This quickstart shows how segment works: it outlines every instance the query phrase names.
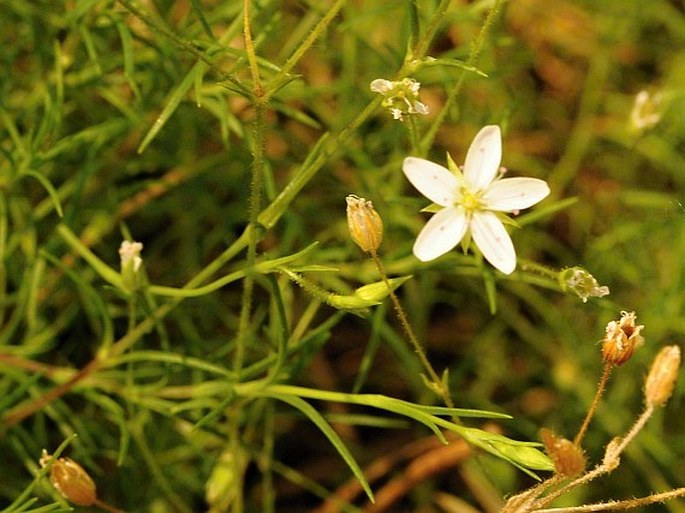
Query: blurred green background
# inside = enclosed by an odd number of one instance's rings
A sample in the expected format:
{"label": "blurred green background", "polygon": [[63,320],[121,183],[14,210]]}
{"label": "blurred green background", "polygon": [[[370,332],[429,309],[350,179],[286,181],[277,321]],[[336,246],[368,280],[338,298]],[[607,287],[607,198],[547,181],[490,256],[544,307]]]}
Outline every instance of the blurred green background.
{"label": "blurred green background", "polygon": [[[572,438],[590,403],[602,370],[599,344],[608,321],[635,310],[647,341],[630,362],[616,370],[585,442],[590,462],[600,461],[606,442],[627,430],[642,408],[642,382],[653,357],[664,344],[681,344],[684,336],[685,265],[685,11],[682,2],[662,0],[512,0],[501,5],[484,36],[474,72],[459,66],[427,65],[414,74],[431,114],[413,119],[419,137],[426,134],[455,87],[460,89],[425,156],[444,165],[446,151],[460,164],[476,131],[488,123],[503,127],[503,163],[511,175],[543,178],[553,194],[530,212],[548,212],[512,234],[519,257],[557,270],[577,265],[587,268],[612,295],[584,303],[544,277],[521,268],[510,277],[496,275],[497,312],[491,313],[485,285],[493,275],[457,252],[423,265],[410,254],[414,239],[427,217],[418,211],[427,205],[401,174],[401,160],[411,153],[408,127],[378,107],[350,132],[347,127],[375,98],[368,85],[375,78],[395,78],[416,35],[426,33],[439,2],[371,0],[251,1],[251,22],[261,76],[267,84],[332,7],[343,8],[295,64],[291,81],[275,92],[265,111],[262,209],[294,181],[304,161],[318,156],[316,142],[328,132],[324,162],[259,244],[258,255],[285,256],[319,241],[309,262],[336,268],[335,272],[305,274],[324,289],[344,293],[379,278],[372,262],[348,239],[344,197],[351,192],[372,200],[386,227],[381,255],[390,275],[414,274],[399,294],[436,369],[448,368],[456,406],[501,411],[514,416],[495,428],[513,439],[536,440],[542,426]],[[0,252],[2,257],[0,353],[60,368],[81,368],[98,352],[102,338],[98,300],[108,314],[117,339],[127,333],[127,305],[54,231],[64,222],[106,263],[118,270],[118,247],[127,232],[144,244],[143,258],[150,283],[181,287],[240,237],[247,225],[255,136],[249,92],[252,86],[242,33],[243,2],[208,0],[148,0],[134,3],[87,0],[0,0]],[[68,454],[90,470],[103,499],[129,511],[205,511],[205,488],[226,441],[226,424],[218,418],[193,435],[187,429],[218,403],[212,401],[181,411],[126,399],[125,387],[198,386],[210,378],[200,370],[146,361],[106,372],[5,431],[0,441],[0,509],[11,503],[29,483],[41,449],[53,450],[71,432],[80,434]],[[286,383],[330,390],[378,393],[422,403],[438,403],[421,381],[418,367],[388,304],[376,307],[364,318],[315,304],[307,292],[278,276],[291,329],[307,315],[305,349],[288,362]],[[264,511],[264,489],[273,490],[275,511],[322,511],[311,481],[333,492],[352,476],[318,429],[285,407],[260,404],[243,411],[244,452],[248,455],[244,487],[245,511]],[[673,396],[629,449],[619,470],[565,499],[570,504],[634,497],[685,486],[685,423],[682,379]],[[211,294],[183,301],[135,349],[160,350],[230,368],[243,295],[239,281]],[[457,496],[481,509],[497,510],[497,500],[534,483],[527,475],[487,455],[475,454],[411,485],[387,511],[459,512],[452,499]],[[351,414],[369,413],[334,404],[317,403],[363,466],[398,455],[373,486],[376,491],[406,471],[422,452],[408,449],[431,433],[404,420],[393,419],[384,427],[365,426]],[[451,2],[426,55],[466,63],[493,2]],[[49,376],[0,361],[0,414],[53,388]],[[251,314],[253,340],[245,364],[257,362],[273,348],[267,342],[277,327],[269,280],[258,278]],[[259,457],[271,443],[274,461],[286,466],[266,483]],[[649,507],[649,511],[685,512],[683,500]],[[241,267],[246,259],[242,253],[224,266],[219,276]],[[101,394],[88,390],[100,381],[117,384]],[[650,95],[636,118],[636,99],[641,90]],[[51,254],[75,274],[71,277],[42,254]],[[577,201],[554,213],[552,207],[570,197]],[[378,511],[359,498],[352,502],[365,511]],[[33,491],[47,504],[48,486]],[[138,319],[150,314],[139,304]]]}

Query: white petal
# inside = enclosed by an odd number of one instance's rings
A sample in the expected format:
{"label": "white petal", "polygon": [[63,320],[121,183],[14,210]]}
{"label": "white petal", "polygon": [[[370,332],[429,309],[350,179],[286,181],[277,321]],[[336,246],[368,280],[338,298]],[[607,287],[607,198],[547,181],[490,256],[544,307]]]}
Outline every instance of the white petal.
{"label": "white petal", "polygon": [[513,272],[516,266],[516,256],[514,247],[510,237],[506,231],[503,224],[494,213],[486,211],[474,212],[470,225],[472,236],[475,243],[478,247],[487,261],[499,270],[505,274],[509,274]]}
{"label": "white petal", "polygon": [[489,186],[482,197],[483,204],[485,209],[498,211],[509,212],[527,208],[537,203],[546,197],[550,192],[549,187],[545,181],[535,178],[517,177],[503,179],[496,181]]}
{"label": "white petal", "polygon": [[430,200],[439,205],[447,207],[453,206],[460,197],[458,179],[446,168],[427,160],[414,157],[406,157],[403,163],[403,171],[405,175],[415,188]]}
{"label": "white petal", "polygon": [[466,230],[467,224],[466,217],[463,209],[449,208],[445,208],[437,213],[429,220],[420,233],[414,245],[413,250],[415,256],[420,260],[426,262],[434,259],[446,253],[455,247],[461,240]]}
{"label": "white petal", "polygon": [[464,168],[464,174],[467,182],[473,192],[484,190],[493,180],[498,172],[501,161],[502,153],[501,134],[499,126],[495,125],[490,125],[481,129],[475,137],[468,150],[465,161]]}
{"label": "white petal", "polygon": [[370,84],[370,90],[377,93],[384,94],[390,91],[394,86],[393,82],[383,79],[374,79]]}
{"label": "white petal", "polygon": [[429,114],[429,108],[424,104],[418,101],[414,101],[412,108],[412,112],[420,114],[425,115]]}

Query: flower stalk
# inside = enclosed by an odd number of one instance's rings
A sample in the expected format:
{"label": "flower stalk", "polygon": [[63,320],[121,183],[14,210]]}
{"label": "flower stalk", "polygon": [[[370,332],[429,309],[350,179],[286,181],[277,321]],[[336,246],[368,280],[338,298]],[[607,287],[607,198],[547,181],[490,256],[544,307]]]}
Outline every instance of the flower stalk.
{"label": "flower stalk", "polygon": [[446,384],[446,380],[440,378],[430,362],[424,349],[419,341],[397,296],[394,291],[394,287],[388,277],[377,251],[381,244],[383,225],[380,217],[374,208],[372,202],[354,195],[348,195],[346,199],[347,207],[347,217],[350,234],[354,242],[366,253],[370,254],[387,289],[397,316],[405,335],[411,344],[429,378],[431,387],[441,398],[448,407],[453,408],[454,404]]}

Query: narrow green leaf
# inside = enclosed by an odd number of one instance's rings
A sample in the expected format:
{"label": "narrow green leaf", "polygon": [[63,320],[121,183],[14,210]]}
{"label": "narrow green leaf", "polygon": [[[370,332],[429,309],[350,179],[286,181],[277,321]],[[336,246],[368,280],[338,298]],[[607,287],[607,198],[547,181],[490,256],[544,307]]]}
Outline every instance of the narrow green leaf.
{"label": "narrow green leaf", "polygon": [[117,30],[121,41],[124,66],[124,75],[135,97],[140,98],[140,91],[135,81],[135,65],[133,43],[133,38],[127,25],[122,20],[118,19],[116,23]]}
{"label": "narrow green leaf", "polygon": [[43,187],[46,191],[50,197],[54,206],[56,212],[61,219],[63,216],[63,212],[60,201],[59,196],[57,192],[48,179],[40,173],[35,171],[29,170],[25,172],[24,171],[23,176],[29,176],[37,180]]}
{"label": "narrow green leaf", "polygon": [[421,61],[421,67],[445,66],[450,67],[454,67],[477,74],[477,75],[487,78],[489,76],[477,67],[470,65],[463,61],[457,59],[445,58],[427,58]]}
{"label": "narrow green leaf", "polygon": [[63,240],[91,266],[103,279],[121,291],[126,291],[121,275],[106,264],[93,253],[90,249],[86,247],[74,233],[64,223],[57,226],[56,230]]}
{"label": "narrow green leaf", "polygon": [[534,223],[542,219],[549,218],[555,214],[570,207],[579,201],[577,197],[572,197],[557,201],[550,205],[535,209],[517,217],[516,220],[520,226],[523,226]]}
{"label": "narrow green leaf", "polygon": [[366,493],[371,502],[375,502],[373,493],[364,475],[362,470],[356,462],[351,453],[344,443],[337,434],[316,409],[299,397],[282,394],[274,394],[273,398],[289,404],[300,411],[305,415],[322,431],[350,468]]}
{"label": "narrow green leaf", "polygon": [[217,40],[205,16],[200,3],[199,0],[191,0],[191,5],[193,11],[199,19],[204,31],[213,41],[217,41]]}
{"label": "narrow green leaf", "polygon": [[207,66],[203,63],[197,62],[177,87],[168,95],[165,106],[160,114],[150,129],[144,137],[137,150],[139,154],[144,152],[148,145],[150,144],[172,116],[193,85],[196,78],[196,74],[204,72]]}

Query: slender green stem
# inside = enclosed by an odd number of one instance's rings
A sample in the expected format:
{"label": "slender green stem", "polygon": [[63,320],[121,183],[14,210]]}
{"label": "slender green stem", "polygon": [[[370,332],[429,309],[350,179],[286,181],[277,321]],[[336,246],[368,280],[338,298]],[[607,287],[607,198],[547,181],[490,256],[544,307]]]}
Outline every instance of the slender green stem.
{"label": "slender green stem", "polygon": [[[428,49],[443,21],[448,8],[450,7],[451,0],[441,0],[424,34],[418,42],[413,50],[413,52],[409,57],[413,59],[418,59],[423,57],[427,53]],[[416,22],[418,25],[418,18]]]}
{"label": "slender green stem", "polygon": [[253,83],[253,91],[257,99],[262,99],[263,93],[255,51],[254,45],[252,37],[250,18],[250,12],[249,8],[250,4],[250,0],[244,0],[243,5],[243,30],[246,52],[249,64],[250,71]]}
{"label": "slender green stem", "polygon": [[605,363],[604,370],[598,386],[596,394],[583,422],[583,423],[574,440],[574,444],[580,448],[584,436],[589,426],[591,420],[595,413],[606,387],[613,365],[610,363]]}
{"label": "slender green stem", "polygon": [[135,292],[130,294],[127,304],[128,308],[128,327],[127,331],[131,331],[135,327],[136,321],[136,297],[137,297]]}
{"label": "slender green stem", "polygon": [[[250,188],[249,213],[248,224],[253,227],[257,226],[261,203],[262,180],[264,169],[265,113],[266,103],[261,97],[262,92],[250,29],[249,14],[250,0],[244,0],[244,25],[245,44],[253,75],[255,97],[259,98],[254,105],[256,115],[253,125],[253,159],[251,171],[252,174]],[[242,369],[247,342],[251,331],[250,322],[255,275],[251,272],[246,275],[243,284],[243,291],[236,346],[233,358],[233,369],[237,374]],[[248,269],[253,269],[256,261],[257,247],[261,234],[256,230],[251,230],[247,249],[246,264]]]}
{"label": "slender green stem", "polygon": [[[467,62],[465,68],[461,72],[454,87],[449,91],[448,96],[443,107],[438,114],[420,143],[421,154],[425,154],[432,145],[437,133],[455,102],[457,97],[460,92],[468,72],[467,69],[474,67],[480,56],[488,33],[492,26],[501,6],[503,0],[495,0],[493,7],[489,12],[480,30],[478,35],[472,44]],[[438,30],[431,25],[428,30],[427,35],[432,30]],[[423,45],[418,48],[425,51]]]}
{"label": "slender green stem", "polygon": [[654,405],[648,405],[640,416],[633,425],[630,431],[622,438],[620,443],[616,449],[616,454],[621,454],[625,449],[643,428],[654,413]]}
{"label": "slender green stem", "polygon": [[[4,194],[0,194],[0,262],[6,262],[6,255],[8,228],[7,206],[5,196]],[[4,321],[6,309],[6,305],[8,304],[6,297],[7,293],[7,277],[5,265],[0,265],[0,326],[4,325]]]}
{"label": "slender green stem", "polygon": [[231,510],[235,513],[242,513],[244,509],[243,498],[243,485],[244,479],[242,463],[242,457],[241,436],[239,406],[234,404],[232,414],[228,414],[229,420],[229,441],[231,452],[233,456],[233,481],[232,485],[234,490],[232,494],[234,499],[231,505]]}
{"label": "slender green stem", "polygon": [[122,6],[152,29],[171,40],[174,44],[183,50],[188,52],[207,65],[216,75],[220,80],[224,80],[232,83],[240,89],[244,91],[245,87],[235,75],[226,73],[219,68],[211,59],[206,56],[204,52],[194,45],[180,37],[162,23],[154,19],[137,6],[131,0],[117,0]]}
{"label": "slender green stem", "polygon": [[425,156],[419,152],[421,152],[419,141],[418,134],[415,117],[409,114],[408,119],[407,128],[410,136],[411,154],[418,156]]}
{"label": "slender green stem", "polygon": [[373,248],[370,253],[377,267],[382,279],[387,287],[396,313],[407,338],[412,345],[422,365],[433,383],[435,390],[440,396],[448,407],[452,408],[454,405],[449,392],[445,387],[443,382],[428,359],[425,351],[415,334],[408,319],[407,315],[388,280],[384,267],[376,251]]}
{"label": "slender green stem", "polygon": [[282,66],[277,74],[271,81],[264,97],[265,102],[269,100],[289,79],[288,75],[310,47],[316,42],[323,32],[330,24],[348,0],[336,0],[334,4],[327,10],[327,12]]}
{"label": "slender green stem", "polygon": [[553,269],[533,261],[527,260],[519,260],[521,270],[526,271],[530,271],[540,275],[551,279],[557,282],[559,272]]}

